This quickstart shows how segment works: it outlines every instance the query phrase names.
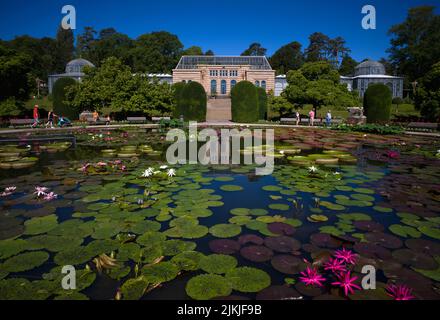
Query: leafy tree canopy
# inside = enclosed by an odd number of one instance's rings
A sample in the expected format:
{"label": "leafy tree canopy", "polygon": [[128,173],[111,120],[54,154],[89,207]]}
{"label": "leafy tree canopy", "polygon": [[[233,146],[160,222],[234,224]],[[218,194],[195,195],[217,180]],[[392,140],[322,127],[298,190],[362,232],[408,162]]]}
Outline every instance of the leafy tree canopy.
{"label": "leafy tree canopy", "polygon": [[304,58],[301,49],[301,44],[295,41],[283,46],[275,52],[273,56],[270,59],[271,64],[272,68],[276,70],[277,74],[285,74],[291,70],[295,70],[300,68],[304,62]]}
{"label": "leafy tree canopy", "polygon": [[249,46],[250,47],[243,52],[242,52],[241,56],[265,56],[267,51],[267,49],[262,47],[263,46],[259,43],[253,43]]}
{"label": "leafy tree canopy", "polygon": [[440,60],[438,63],[434,64],[429,72],[425,76],[421,78],[416,92],[415,99],[415,106],[417,110],[420,110],[422,116],[428,119],[433,122],[439,121],[440,117]]}

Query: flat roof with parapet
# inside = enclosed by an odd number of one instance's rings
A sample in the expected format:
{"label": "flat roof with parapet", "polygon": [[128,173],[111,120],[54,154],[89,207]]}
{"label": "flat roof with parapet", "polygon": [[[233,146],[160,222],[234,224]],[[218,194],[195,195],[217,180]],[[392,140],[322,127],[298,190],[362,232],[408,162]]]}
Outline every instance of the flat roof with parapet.
{"label": "flat roof with parapet", "polygon": [[250,66],[250,69],[255,70],[272,70],[272,69],[266,57],[264,56],[182,56],[175,70],[190,69],[197,69],[199,65],[220,66]]}

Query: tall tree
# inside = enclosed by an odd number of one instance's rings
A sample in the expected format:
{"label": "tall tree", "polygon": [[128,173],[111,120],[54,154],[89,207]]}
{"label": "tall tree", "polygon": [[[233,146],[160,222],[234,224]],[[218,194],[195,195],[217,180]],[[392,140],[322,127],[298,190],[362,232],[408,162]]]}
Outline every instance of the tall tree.
{"label": "tall tree", "polygon": [[183,51],[182,55],[194,55],[199,56],[203,55],[203,51],[201,47],[197,46],[192,46]]}
{"label": "tall tree", "polygon": [[355,72],[355,69],[358,63],[351,57],[348,55],[346,55],[342,60],[341,64],[339,68],[339,73],[343,76],[353,76]]}
{"label": "tall tree", "polygon": [[337,37],[329,40],[327,45],[328,49],[327,51],[330,62],[332,63],[334,67],[338,68],[341,60],[350,52],[350,50],[346,45],[346,41],[341,37]]}
{"label": "tall tree", "polygon": [[288,86],[282,94],[288,101],[295,105],[303,106],[306,104],[312,104],[315,110],[325,107],[332,108],[336,106],[341,107],[350,107],[358,105],[358,98],[356,92],[349,92],[345,85],[340,84],[339,74],[329,62],[323,61],[306,63],[298,70],[290,71],[287,76]]}
{"label": "tall tree", "polygon": [[330,40],[328,36],[324,34],[319,32],[315,32],[308,37],[310,42],[308,47],[305,52],[306,54],[306,62],[315,62],[319,61],[326,60],[328,53],[329,48],[328,44]]}
{"label": "tall tree", "polygon": [[216,54],[211,50],[209,50],[205,52],[205,55],[208,56],[213,56]]}
{"label": "tall tree", "polygon": [[134,46],[134,42],[126,35],[118,32],[113,28],[108,28],[100,31],[99,38],[94,40],[91,46],[87,56],[88,59],[97,66],[100,66],[103,61],[110,57],[115,57],[123,61],[124,63],[131,64],[130,55],[129,56],[130,51]]}
{"label": "tall tree", "polygon": [[244,51],[241,55],[242,56],[265,56],[267,51],[267,49],[262,47],[263,46],[259,43],[252,43],[249,47],[249,48]]}
{"label": "tall tree", "polygon": [[432,65],[440,60],[440,16],[435,14],[433,6],[421,6],[409,9],[407,17],[405,21],[392,27],[388,33],[392,36],[391,43],[391,47],[388,51],[390,55],[390,61],[395,67],[399,74],[407,76],[410,81],[414,81],[423,76],[430,70]]}
{"label": "tall tree", "polygon": [[3,46],[0,46],[0,101],[4,101],[9,99],[9,107],[13,101],[24,101],[28,99],[32,84],[29,78],[29,73],[31,70],[32,58],[24,52],[17,52],[16,50],[12,50]]}
{"label": "tall tree", "polygon": [[57,72],[62,72],[65,68],[66,64],[73,59],[74,49],[74,37],[73,33],[71,29],[66,30],[60,27],[58,30],[56,37],[56,43],[55,62],[55,68]]}
{"label": "tall tree", "polygon": [[301,44],[295,41],[283,46],[274,53],[270,60],[272,67],[276,70],[277,74],[285,74],[291,70],[295,70],[300,68],[304,62],[304,58],[301,49]]}
{"label": "tall tree", "polygon": [[137,72],[164,73],[164,72],[169,73],[177,64],[182,53],[183,45],[177,36],[173,34],[163,31],[141,35],[136,41],[134,48],[130,51],[130,55],[133,62],[134,71]]}
{"label": "tall tree", "polygon": [[90,59],[89,55],[93,45],[95,41],[95,37],[97,33],[94,29],[93,27],[85,27],[83,33],[77,36],[77,53],[78,57],[81,57],[86,59]]}
{"label": "tall tree", "polygon": [[440,61],[432,66],[431,70],[424,76],[420,80],[420,82],[416,90],[415,99],[415,105],[418,110],[420,110],[422,116],[432,122],[438,122],[440,119]]}

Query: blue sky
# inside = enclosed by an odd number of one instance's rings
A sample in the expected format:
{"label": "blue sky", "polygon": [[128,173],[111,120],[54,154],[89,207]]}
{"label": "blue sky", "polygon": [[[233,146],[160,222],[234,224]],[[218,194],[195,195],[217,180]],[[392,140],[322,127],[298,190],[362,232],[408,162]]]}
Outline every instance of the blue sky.
{"label": "blue sky", "polygon": [[[153,31],[165,30],[177,34],[185,47],[199,45],[205,50],[212,49],[216,54],[227,55],[240,54],[252,42],[259,42],[268,49],[269,56],[281,46],[295,40],[301,42],[305,48],[308,44],[308,36],[315,31],[323,32],[332,37],[341,36],[346,40],[354,58],[360,60],[367,58],[377,59],[386,56],[386,50],[389,46],[389,37],[386,33],[392,25],[402,22],[406,16],[408,8],[420,5],[436,5],[439,13],[440,2],[436,0],[294,0],[221,0],[214,1],[204,0],[166,0],[162,1],[138,0],[37,0],[0,0],[0,38],[6,40],[25,34],[37,37],[54,36],[62,18],[61,9],[63,5],[70,4],[75,5],[77,12],[77,28],[76,33],[81,32],[84,26],[92,26],[97,30],[108,27],[112,27],[134,38],[141,34]],[[377,12],[377,29],[365,31],[361,27],[361,8],[367,4],[375,5]]]}

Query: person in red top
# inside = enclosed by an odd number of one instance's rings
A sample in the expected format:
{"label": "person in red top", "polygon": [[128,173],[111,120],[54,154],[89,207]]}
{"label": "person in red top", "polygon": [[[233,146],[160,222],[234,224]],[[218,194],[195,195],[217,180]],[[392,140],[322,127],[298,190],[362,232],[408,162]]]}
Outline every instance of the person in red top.
{"label": "person in red top", "polygon": [[38,105],[35,105],[33,111],[33,116],[34,122],[31,127],[34,128],[38,126],[39,122],[39,112],[38,107],[39,109]]}

